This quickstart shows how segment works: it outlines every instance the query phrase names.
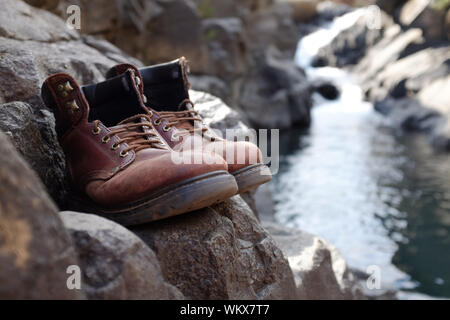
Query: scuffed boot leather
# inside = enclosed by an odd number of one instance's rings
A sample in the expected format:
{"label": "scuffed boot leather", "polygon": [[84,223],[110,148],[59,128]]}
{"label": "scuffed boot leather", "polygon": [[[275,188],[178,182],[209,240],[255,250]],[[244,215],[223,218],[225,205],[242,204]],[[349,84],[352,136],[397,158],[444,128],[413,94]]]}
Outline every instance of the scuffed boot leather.
{"label": "scuffed boot leather", "polygon": [[199,155],[207,160],[202,164],[177,164],[172,161],[174,153],[154,129],[152,116],[144,106],[142,99],[142,82],[133,70],[126,70],[122,75],[101,83],[81,89],[73,78],[66,74],[55,74],[46,79],[42,87],[42,97],[47,106],[53,110],[56,118],[56,129],[60,143],[65,153],[67,166],[74,191],[75,205],[76,209],[103,215],[125,225],[139,224],[172,216],[201,208],[226,199],[236,193],[237,187],[233,177],[227,171],[227,163],[218,156],[207,154]]}
{"label": "scuffed boot leather", "polygon": [[223,157],[228,162],[228,171],[235,177],[240,193],[245,192],[271,180],[271,174],[269,168],[262,163],[262,156],[260,150],[255,144],[244,141],[235,142],[226,140],[218,136],[215,132],[205,125],[199,113],[193,108],[193,104],[190,100],[188,91],[190,86],[187,78],[188,68],[186,59],[183,57],[174,61],[138,69],[130,64],[119,64],[108,70],[107,77],[114,77],[131,68],[142,76],[145,96],[145,105],[155,117],[154,124],[156,129],[164,139],[173,149],[178,151],[197,150],[196,146],[200,146],[204,150],[213,151]]}

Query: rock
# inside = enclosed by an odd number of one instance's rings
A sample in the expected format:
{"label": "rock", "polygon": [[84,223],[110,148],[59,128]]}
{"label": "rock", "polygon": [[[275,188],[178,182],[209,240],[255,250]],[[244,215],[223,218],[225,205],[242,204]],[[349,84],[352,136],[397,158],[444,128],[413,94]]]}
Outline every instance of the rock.
{"label": "rock", "polygon": [[340,94],[340,92],[336,85],[332,83],[329,81],[320,80],[316,80],[313,84],[314,90],[320,94],[320,95],[329,100],[335,100],[339,98]]}
{"label": "rock", "polygon": [[408,30],[403,33],[400,33],[401,29],[398,25],[394,25],[387,30],[386,30],[384,38],[373,47],[361,61],[355,69],[356,74],[361,75],[360,80],[364,90],[367,91],[374,85],[369,81],[376,77],[378,73],[382,71],[387,66],[397,60],[405,51],[411,45],[423,43],[422,31],[419,29],[412,29]]}
{"label": "rock", "polygon": [[53,114],[46,110],[42,109],[35,115],[30,105],[22,102],[13,102],[0,105],[0,130],[4,131],[10,139],[15,147],[21,154],[31,167],[35,169],[46,186],[49,192],[58,203],[63,203],[66,195],[64,192],[67,188],[65,177],[65,162],[62,150],[57,142],[56,135],[54,131],[54,118]]}
{"label": "rock", "polygon": [[237,18],[216,18],[203,20],[203,31],[205,35],[209,52],[208,70],[208,74],[215,75],[226,79],[230,79],[242,75],[246,70],[246,42],[243,34],[244,32],[241,20]]}
{"label": "rock", "polygon": [[376,5],[382,9],[384,11],[390,15],[393,16],[397,8],[407,0],[376,0]]}
{"label": "rock", "polygon": [[247,115],[251,124],[259,128],[277,128],[282,129],[294,126],[309,126],[310,122],[311,94],[311,89],[304,73],[293,61],[279,59],[276,49],[272,47],[264,54],[257,57],[249,72],[243,81],[243,85],[240,102],[240,106]]}
{"label": "rock", "polygon": [[59,213],[65,226],[70,232],[77,251],[84,280],[83,287],[88,299],[99,299],[106,300],[129,299],[133,300],[142,299],[183,299],[181,292],[171,285],[165,282],[162,275],[160,265],[153,251],[131,232],[125,228],[109,220],[90,214],[66,211]]}
{"label": "rock", "polygon": [[134,228],[133,231],[145,241],[155,252],[161,264],[162,271],[166,280],[177,287],[189,299],[292,299],[296,298],[295,288],[292,273],[286,260],[283,255],[267,232],[260,226],[256,218],[242,199],[237,196],[226,202],[192,213]]}
{"label": "rock", "polygon": [[291,6],[292,10],[292,14],[294,21],[299,22],[305,22],[309,21],[315,17],[317,13],[317,6],[319,2],[318,0],[278,0],[278,1],[287,3]]}
{"label": "rock", "polygon": [[43,42],[52,42],[73,40],[79,38],[78,34],[74,31],[67,28],[63,21],[47,11],[37,9],[28,5],[22,1],[12,0],[3,0],[0,5],[0,37],[16,39],[17,40],[31,40]]}
{"label": "rock", "polygon": [[193,75],[189,75],[189,81],[192,85],[192,89],[199,91],[207,92],[213,95],[218,97],[228,103],[232,102],[231,89],[224,81],[217,77],[205,75],[198,75],[200,76]]}
{"label": "rock", "polygon": [[336,248],[324,240],[318,237],[303,231],[287,228],[271,222],[264,222],[263,226],[267,229],[288,259],[291,267],[293,271],[296,284],[298,297],[302,299],[312,300],[363,299],[362,292],[357,283],[357,280],[348,268],[345,261]]}
{"label": "rock", "polygon": [[[147,64],[154,64],[169,61],[184,56],[188,59],[195,59],[195,63],[191,65],[192,72],[202,74],[207,73],[208,67],[208,52],[207,43],[203,29],[201,18],[194,3],[190,0],[171,0],[157,2],[162,12],[146,22],[140,31],[136,32],[136,27],[121,28],[106,38],[126,52],[141,59]],[[92,6],[97,6],[93,2]],[[143,15],[143,11],[139,16]]]}
{"label": "rock", "polygon": [[219,133],[226,137],[226,130],[233,130],[233,133],[239,136],[249,136],[251,133],[248,127],[243,121],[244,117],[237,111],[230,108],[220,99],[208,93],[192,90],[190,92],[190,99],[195,103],[195,108],[200,114],[204,120],[204,123],[214,129]]}
{"label": "rock", "polygon": [[70,275],[66,273],[69,266],[78,265],[76,254],[69,235],[58,216],[56,207],[47,194],[44,187],[36,175],[19,155],[4,134],[0,132],[0,160],[2,164],[0,168],[0,281],[0,299],[78,299],[84,297],[83,291],[76,289],[68,289],[67,282]]}
{"label": "rock", "polygon": [[448,39],[450,42],[450,10],[448,10],[446,15],[445,22],[445,28],[447,37],[447,41]]}
{"label": "rock", "polygon": [[435,10],[429,0],[409,0],[401,7],[399,15],[399,20],[402,25],[412,28],[420,28],[423,32],[424,37],[429,40],[438,39],[446,39],[446,35],[444,31],[445,11]]}
{"label": "rock", "polygon": [[266,51],[268,44],[275,47],[284,54],[284,58],[293,59],[298,43],[298,31],[296,26],[291,17],[292,9],[287,3],[275,3],[275,4],[263,10],[256,11],[252,14],[245,17],[244,23],[248,41],[247,44],[250,57]]}
{"label": "rock", "polygon": [[414,90],[420,90],[426,86],[438,76],[437,70],[447,70],[446,61],[450,61],[450,47],[443,47],[439,48],[426,48],[389,64],[384,67],[376,76],[371,84],[375,88],[370,91],[370,99],[376,101],[381,101],[390,95],[398,98],[408,96],[407,88]]}
{"label": "rock", "polygon": [[391,19],[386,15],[382,13],[379,28],[369,28],[370,24],[378,19],[376,11],[369,9],[360,9],[349,14],[355,17],[354,22],[350,24],[343,30],[327,45],[321,48],[313,60],[312,65],[317,67],[327,65],[337,67],[342,67],[358,63],[360,59],[364,57],[368,48],[372,47],[379,41],[383,34],[383,30],[392,23]]}

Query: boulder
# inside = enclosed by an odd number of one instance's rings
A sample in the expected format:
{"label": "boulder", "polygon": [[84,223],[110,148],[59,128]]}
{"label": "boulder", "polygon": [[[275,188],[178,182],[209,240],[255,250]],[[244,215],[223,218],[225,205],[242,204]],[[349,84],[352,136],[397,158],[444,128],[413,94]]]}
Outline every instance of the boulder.
{"label": "boulder", "polygon": [[295,126],[302,126],[307,127],[310,123],[311,95],[311,87],[303,71],[293,61],[289,60],[280,59],[277,51],[273,46],[263,54],[257,57],[243,81],[240,102],[240,106],[247,116],[252,125],[259,128],[276,128],[283,129]]}
{"label": "boulder", "polygon": [[131,232],[125,228],[111,221],[95,215],[68,211],[60,213],[63,223],[70,233],[77,251],[83,276],[83,287],[88,299],[116,300],[129,299],[135,300],[140,299],[183,299],[181,292],[171,285],[165,282],[162,275],[160,265],[153,251]]}
{"label": "boulder", "polygon": [[279,0],[277,1],[288,3],[292,9],[292,16],[295,22],[308,22],[316,16],[317,12],[317,6],[320,1],[318,0]]}
{"label": "boulder", "polygon": [[161,264],[162,271],[166,280],[178,288],[188,299],[296,299],[295,287],[293,277],[287,261],[270,236],[260,225],[251,210],[238,195],[229,200],[211,207],[188,214],[146,225],[133,228],[134,232],[140,237],[154,250]]}
{"label": "boulder", "polygon": [[370,80],[376,77],[385,67],[399,59],[404,54],[408,47],[421,44],[424,40],[420,29],[410,29],[404,32],[403,33],[398,25],[394,25],[387,29],[383,38],[374,47],[370,49],[366,56],[362,59],[355,69],[355,72],[360,75],[360,82],[363,88],[367,92],[372,87],[374,87]]}
{"label": "boulder", "polygon": [[230,108],[220,99],[208,93],[192,90],[190,92],[190,99],[195,103],[195,108],[200,114],[204,120],[205,124],[216,130],[224,136],[225,138],[227,129],[232,130],[236,130],[235,133],[240,136],[240,135],[245,136],[251,134],[247,125],[244,123],[245,117],[237,111]]}
{"label": "boulder", "polygon": [[336,85],[330,81],[322,79],[318,79],[313,82],[313,87],[315,91],[325,98],[329,100],[334,100],[338,99],[340,95],[340,91]]}
{"label": "boulder", "polygon": [[378,19],[374,10],[366,9],[359,9],[359,11],[352,12],[351,15],[358,16],[349,26],[337,34],[329,44],[321,48],[315,57],[312,64],[315,66],[322,66],[327,65],[337,67],[342,67],[355,64],[366,55],[368,49],[374,46],[381,38],[383,34],[383,30],[392,24],[392,19],[382,12],[379,28],[370,27],[370,23],[372,23]]}
{"label": "boulder", "polygon": [[79,288],[69,289],[67,284],[70,276],[67,272],[69,267],[79,264],[76,254],[69,235],[58,216],[56,207],[46,192],[44,187],[37,176],[20,156],[4,134],[0,132],[0,160],[2,164],[0,170],[0,299],[79,299],[84,297],[83,291]]}
{"label": "boulder", "polygon": [[445,11],[435,9],[429,0],[408,0],[401,8],[399,14],[399,22],[404,26],[411,28],[420,28],[423,32],[425,38],[429,40],[446,39],[446,36],[444,28],[445,18]]}
{"label": "boulder", "polygon": [[0,129],[8,136],[15,147],[32,168],[38,173],[41,179],[47,187],[48,191],[59,204],[63,204],[66,195],[67,185],[65,178],[65,162],[63,153],[58,143],[54,129],[55,122],[53,114],[45,109],[38,110],[35,115],[32,108],[29,104],[22,102],[13,102],[0,105]]}
{"label": "boulder", "polygon": [[[241,19],[235,18],[213,18],[203,20],[202,23],[208,49],[208,69],[206,73],[230,80],[243,74],[246,70],[246,42]],[[196,59],[194,65],[198,63]]]}
{"label": "boulder", "polygon": [[450,47],[442,47],[434,48],[430,47],[416,52],[387,65],[377,74],[372,82],[373,89],[370,91],[369,98],[374,101],[381,101],[387,98],[389,95],[398,98],[404,97],[411,93],[416,93],[428,85],[440,75],[445,76],[448,69],[448,63],[450,60]]}
{"label": "boulder", "polygon": [[337,300],[362,299],[363,295],[355,277],[348,268],[346,262],[336,248],[323,239],[306,232],[284,227],[272,222],[264,222],[263,226],[267,229],[281,249],[283,253],[287,258],[294,274],[298,297],[299,299],[316,300]]}

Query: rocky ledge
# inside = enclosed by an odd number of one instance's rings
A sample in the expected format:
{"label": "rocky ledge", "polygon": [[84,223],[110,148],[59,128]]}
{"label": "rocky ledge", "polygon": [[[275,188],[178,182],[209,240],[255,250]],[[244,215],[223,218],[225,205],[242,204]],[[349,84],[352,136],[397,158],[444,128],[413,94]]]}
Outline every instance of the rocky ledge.
{"label": "rocky ledge", "polygon": [[[238,196],[218,205],[167,220],[129,229],[95,215],[62,210],[69,210],[64,156],[56,139],[53,114],[40,101],[40,84],[50,73],[68,72],[83,84],[102,80],[104,72],[118,62],[131,62],[142,65],[140,61],[132,58],[107,41],[79,34],[66,28],[64,21],[47,11],[32,7],[22,1],[4,0],[0,5],[0,154],[2,164],[0,171],[0,295],[1,299],[203,299],[248,299],[359,298],[357,287],[351,280],[351,274],[343,267],[341,258],[322,241],[311,235],[289,231],[297,240],[285,248],[278,231],[273,235],[259,221],[246,203]],[[198,108],[212,126],[219,129],[230,127],[248,130],[239,112],[232,110],[219,99],[205,92],[192,92]],[[282,72],[292,73],[293,80],[298,73],[279,61],[271,59],[263,69],[273,75]],[[59,1],[29,1],[50,7]],[[82,273],[80,284],[70,275],[78,270]],[[288,89],[300,94],[301,87]]]}

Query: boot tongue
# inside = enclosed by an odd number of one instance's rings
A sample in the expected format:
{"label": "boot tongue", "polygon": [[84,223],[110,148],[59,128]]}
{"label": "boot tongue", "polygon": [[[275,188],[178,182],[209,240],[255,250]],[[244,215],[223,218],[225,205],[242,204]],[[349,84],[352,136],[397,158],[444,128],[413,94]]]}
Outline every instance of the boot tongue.
{"label": "boot tongue", "polygon": [[87,85],[82,87],[83,92],[89,104],[90,108],[89,121],[97,120],[101,120],[108,128],[116,125],[121,121],[134,115],[144,113],[146,109],[141,102],[143,98],[143,86],[140,74],[136,74],[133,69],[128,69],[126,72],[118,76],[96,84]]}

